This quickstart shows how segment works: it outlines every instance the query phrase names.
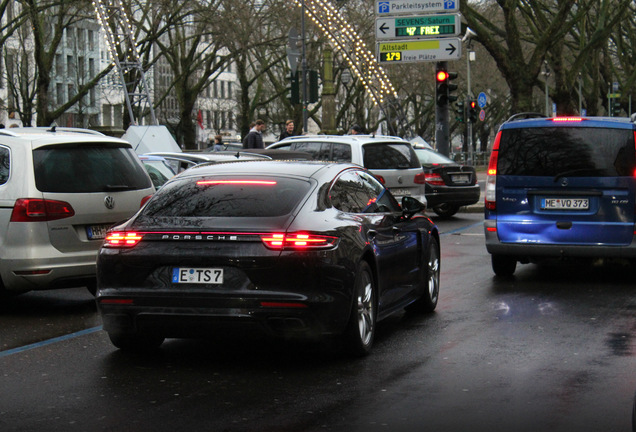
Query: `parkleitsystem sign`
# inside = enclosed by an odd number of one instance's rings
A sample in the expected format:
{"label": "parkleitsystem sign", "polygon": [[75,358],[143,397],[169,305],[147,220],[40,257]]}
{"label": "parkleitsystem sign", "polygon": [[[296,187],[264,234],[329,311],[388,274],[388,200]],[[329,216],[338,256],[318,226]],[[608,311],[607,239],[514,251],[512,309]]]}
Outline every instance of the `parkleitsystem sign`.
{"label": "parkleitsystem sign", "polygon": [[376,12],[378,16],[387,15],[409,14],[420,13],[428,13],[451,12],[455,12],[459,10],[459,0],[448,0],[444,1],[436,0],[392,0],[390,1],[380,0],[376,2]]}
{"label": "parkleitsystem sign", "polygon": [[[458,37],[461,26],[460,13],[448,13],[459,11],[459,0],[436,1],[432,0],[393,0],[389,1],[379,0],[376,4],[376,50],[377,58],[380,63],[406,63],[430,61],[438,62],[459,60],[461,56],[461,42]],[[414,15],[418,13],[425,13],[425,15]]]}

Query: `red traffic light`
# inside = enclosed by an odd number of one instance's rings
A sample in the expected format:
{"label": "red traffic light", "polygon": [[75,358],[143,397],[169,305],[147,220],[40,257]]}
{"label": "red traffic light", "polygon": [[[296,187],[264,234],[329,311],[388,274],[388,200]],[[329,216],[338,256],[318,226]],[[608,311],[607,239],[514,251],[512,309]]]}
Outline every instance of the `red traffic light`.
{"label": "red traffic light", "polygon": [[471,109],[475,109],[477,105],[477,102],[473,100],[471,100],[470,103],[470,107]]}
{"label": "red traffic light", "polygon": [[441,70],[436,73],[436,79],[438,82],[442,82],[447,80],[449,75],[447,71]]}

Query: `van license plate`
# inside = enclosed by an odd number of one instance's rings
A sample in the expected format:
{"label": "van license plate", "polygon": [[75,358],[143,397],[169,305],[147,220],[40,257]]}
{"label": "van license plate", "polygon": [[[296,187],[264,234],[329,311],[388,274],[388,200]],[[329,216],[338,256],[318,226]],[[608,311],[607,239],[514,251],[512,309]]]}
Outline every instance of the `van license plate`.
{"label": "van license plate", "polygon": [[541,201],[541,209],[552,210],[585,210],[589,209],[589,198],[543,198]]}
{"label": "van license plate", "polygon": [[217,268],[173,268],[172,275],[172,283],[184,283],[207,284],[223,284],[223,269]]}

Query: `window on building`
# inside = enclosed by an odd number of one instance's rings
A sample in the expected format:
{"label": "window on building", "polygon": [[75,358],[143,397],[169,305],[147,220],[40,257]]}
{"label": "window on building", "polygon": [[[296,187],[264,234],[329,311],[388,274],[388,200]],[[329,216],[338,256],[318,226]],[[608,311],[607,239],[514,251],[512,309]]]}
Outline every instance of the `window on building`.
{"label": "window on building", "polygon": [[88,30],[87,34],[88,42],[88,47],[91,51],[95,49],[94,44],[94,33],[92,30]]}
{"label": "window on building", "polygon": [[56,54],[55,59],[55,66],[56,74],[60,77],[64,76],[64,65],[63,56],[60,54]]}
{"label": "window on building", "polygon": [[232,82],[228,82],[227,84],[228,88],[228,99],[232,99],[233,95],[231,94],[233,93],[232,90],[233,90],[232,86]]}
{"label": "window on building", "polygon": [[221,96],[220,94],[221,99],[225,99],[225,81],[221,81],[220,84],[220,90]]}
{"label": "window on building", "polygon": [[56,101],[59,106],[65,102],[64,85],[61,83],[57,83],[56,86]]}

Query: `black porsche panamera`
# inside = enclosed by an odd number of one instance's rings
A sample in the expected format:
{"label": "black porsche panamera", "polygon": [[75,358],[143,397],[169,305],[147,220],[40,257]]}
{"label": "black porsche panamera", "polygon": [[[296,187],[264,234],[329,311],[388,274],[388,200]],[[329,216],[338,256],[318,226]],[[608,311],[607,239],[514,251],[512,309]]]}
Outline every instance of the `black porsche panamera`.
{"label": "black porsche panamera", "polygon": [[134,217],[110,230],[98,256],[98,285],[97,302],[104,326],[114,346],[127,350],[155,349],[167,338],[209,337],[231,327],[249,332],[262,330],[271,335],[302,338],[336,336],[352,354],[363,355],[371,350],[378,321],[407,307],[424,312],[433,312],[438,302],[440,273],[439,230],[423,213],[424,207],[419,201],[405,196],[400,205],[385,187],[369,173],[357,165],[302,161],[243,161],[194,167],[168,181]]}

